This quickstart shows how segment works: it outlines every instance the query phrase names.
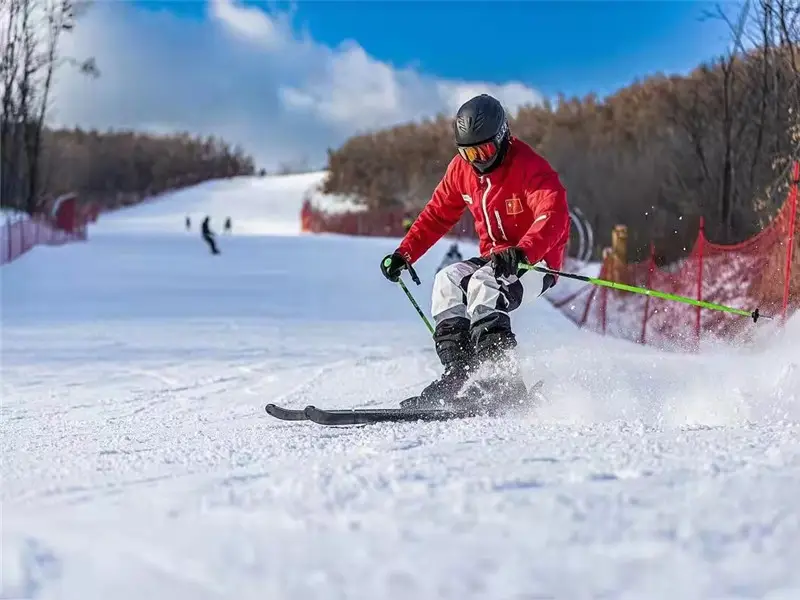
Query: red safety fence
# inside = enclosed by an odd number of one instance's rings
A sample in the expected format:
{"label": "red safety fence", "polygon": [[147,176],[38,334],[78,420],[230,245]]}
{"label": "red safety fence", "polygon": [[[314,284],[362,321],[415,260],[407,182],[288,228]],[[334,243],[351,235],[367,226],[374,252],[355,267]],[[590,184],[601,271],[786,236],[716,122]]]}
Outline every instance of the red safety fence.
{"label": "red safety fence", "polygon": [[[409,215],[403,210],[367,210],[355,212],[329,212],[315,207],[306,199],[301,209],[301,231],[312,233],[333,233],[347,235],[395,237],[401,237],[405,234],[404,221]],[[459,221],[451,230],[447,236],[468,239],[476,238],[471,214],[467,210]]]}
{"label": "red safety fence", "polygon": [[49,221],[38,217],[28,217],[21,220],[7,220],[5,224],[0,231],[0,264],[6,264],[16,259],[37,245],[58,245],[86,239],[86,229],[82,228],[69,232],[58,229]]}
{"label": "red safety fence", "polygon": [[97,207],[78,204],[75,194],[66,194],[47,203],[43,208],[43,212],[32,216],[24,213],[9,214],[0,228],[0,265],[8,264],[38,245],[49,245],[54,246],[87,239],[87,230],[88,224],[97,220],[99,212]]}
{"label": "red safety fence", "polygon": [[[614,256],[608,255],[603,262],[600,277],[610,279],[614,273],[626,283],[751,311],[758,307],[760,314],[779,317],[783,320],[800,307],[800,226],[798,216],[798,181],[800,177],[800,162],[794,164],[791,188],[787,200],[768,226],[752,238],[736,245],[719,245],[706,239],[702,224],[691,253],[684,259],[664,269],[657,267],[652,252],[649,260],[621,267],[613,264]],[[748,318],[637,294],[587,285],[559,297],[554,287],[551,302],[580,326],[603,334],[670,349],[693,350],[698,348],[702,339],[745,339],[755,330],[753,321]]]}

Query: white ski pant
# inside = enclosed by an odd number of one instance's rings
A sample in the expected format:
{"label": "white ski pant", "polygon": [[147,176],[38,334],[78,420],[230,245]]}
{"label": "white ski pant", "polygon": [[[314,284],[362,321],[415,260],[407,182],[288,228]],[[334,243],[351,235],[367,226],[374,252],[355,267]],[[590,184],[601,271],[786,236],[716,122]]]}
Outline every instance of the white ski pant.
{"label": "white ski pant", "polygon": [[[482,258],[473,258],[447,266],[437,273],[433,284],[432,313],[436,326],[433,336],[439,358],[446,365],[464,360],[476,353],[481,355],[516,346],[516,338],[511,329],[510,311],[520,307],[524,291],[522,280],[516,275],[509,277],[497,277],[490,262]],[[552,282],[552,277],[543,275],[535,271],[524,272],[525,287],[538,295],[542,294]]]}
{"label": "white ski pant", "polygon": [[[497,315],[507,315],[521,304],[525,288],[540,296],[546,289],[544,275],[536,271],[528,271],[524,276],[524,287],[521,279],[515,275],[508,277],[496,277],[491,262],[478,258],[455,263],[446,267],[437,273],[434,282],[432,298],[432,316],[437,324],[452,319],[467,319],[472,326],[487,318]],[[539,266],[547,266],[542,261]]]}

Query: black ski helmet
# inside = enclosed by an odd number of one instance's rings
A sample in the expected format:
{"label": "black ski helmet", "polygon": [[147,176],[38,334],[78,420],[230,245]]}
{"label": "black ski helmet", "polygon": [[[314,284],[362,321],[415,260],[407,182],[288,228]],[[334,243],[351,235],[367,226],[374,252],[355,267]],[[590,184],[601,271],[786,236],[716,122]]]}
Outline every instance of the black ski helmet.
{"label": "black ski helmet", "polygon": [[485,174],[496,168],[502,161],[507,151],[510,139],[510,133],[506,113],[501,103],[489,94],[481,94],[469,100],[458,109],[453,125],[456,145],[461,156],[481,174]]}

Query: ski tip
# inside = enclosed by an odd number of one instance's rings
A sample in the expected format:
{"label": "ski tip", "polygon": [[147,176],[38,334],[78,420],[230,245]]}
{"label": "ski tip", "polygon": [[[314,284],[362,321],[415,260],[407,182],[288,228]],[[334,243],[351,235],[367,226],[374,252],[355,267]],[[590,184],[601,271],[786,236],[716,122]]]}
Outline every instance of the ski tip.
{"label": "ski tip", "polygon": [[272,403],[267,403],[264,408],[266,413],[272,416],[276,416],[282,414],[283,410],[279,405]]}
{"label": "ski tip", "polygon": [[300,421],[308,419],[302,409],[295,409],[285,408],[274,403],[270,403],[265,406],[266,413],[278,419],[286,421]]}

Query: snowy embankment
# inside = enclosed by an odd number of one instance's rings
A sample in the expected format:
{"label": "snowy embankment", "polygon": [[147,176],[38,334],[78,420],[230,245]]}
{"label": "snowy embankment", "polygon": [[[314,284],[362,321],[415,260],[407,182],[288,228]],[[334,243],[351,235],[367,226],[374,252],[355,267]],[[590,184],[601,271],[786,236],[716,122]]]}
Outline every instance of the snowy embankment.
{"label": "snowy embankment", "polygon": [[[271,420],[263,404],[338,406],[393,405],[440,373],[429,334],[399,289],[380,277],[379,261],[398,241],[390,239],[283,235],[295,231],[302,190],[276,178],[231,181],[214,192],[212,184],[143,206],[98,221],[89,243],[44,252],[37,248],[2,271],[2,598],[135,599],[494,598],[790,598],[800,593],[800,502],[800,320],[796,315],[784,332],[766,332],[759,349],[727,349],[699,356],[673,355],[578,330],[546,302],[529,299],[514,316],[529,383],[544,376],[548,403],[521,420],[487,419],[333,429]],[[211,257],[196,231],[182,231],[186,211],[208,214],[211,201],[226,210],[212,215],[217,225],[231,215],[235,234],[218,236],[222,254]],[[445,241],[423,258],[418,269],[424,285],[409,287],[427,310],[435,267],[448,245]],[[285,186],[281,202],[258,194]]]}

